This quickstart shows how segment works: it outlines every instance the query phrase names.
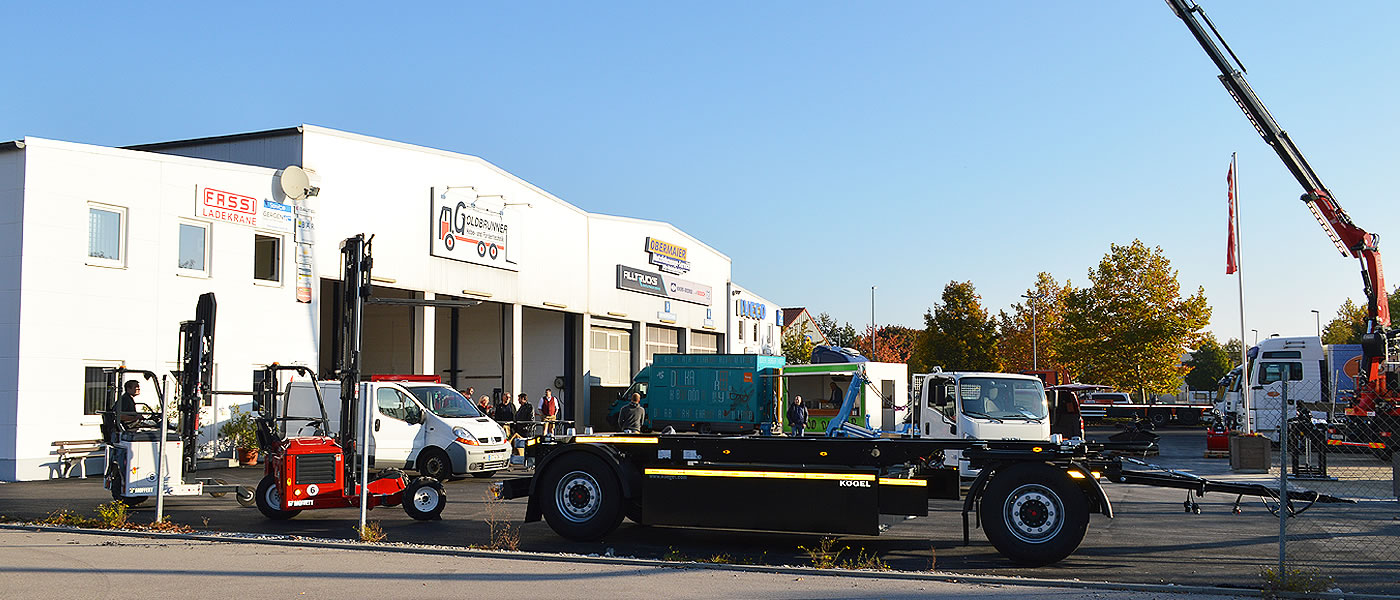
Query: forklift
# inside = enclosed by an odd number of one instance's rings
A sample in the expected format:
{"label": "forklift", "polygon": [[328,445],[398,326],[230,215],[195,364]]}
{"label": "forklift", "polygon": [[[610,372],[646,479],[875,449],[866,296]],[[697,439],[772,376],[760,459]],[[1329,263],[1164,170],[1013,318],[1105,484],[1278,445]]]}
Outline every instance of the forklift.
{"label": "forklift", "polygon": [[[370,243],[362,233],[342,242],[343,280],[341,324],[344,342],[338,374],[341,395],[338,415],[329,415],[314,371],[306,367],[274,364],[255,374],[254,406],[259,415],[257,419],[259,444],[267,456],[265,475],[254,494],[256,505],[266,517],[276,520],[290,519],[305,509],[360,507],[362,528],[365,511],[378,506],[402,506],[409,516],[418,520],[438,520],[447,500],[441,482],[431,477],[409,478],[399,469],[386,469],[370,475],[369,448],[373,443],[367,417],[370,399],[359,397],[361,375],[360,354],[363,311],[372,294]],[[291,407],[290,381],[285,391],[278,390],[283,373],[309,378],[315,391],[316,407]],[[445,304],[427,300],[410,301],[432,306]]]}
{"label": "forklift", "polygon": [[[216,303],[213,293],[205,293],[198,298],[195,320],[180,323],[180,346],[181,368],[176,374],[179,392],[174,424],[170,423],[167,414],[168,379],[148,370],[128,369],[125,365],[105,370],[108,410],[101,411],[106,470],[103,483],[115,499],[133,507],[152,497],[209,495],[220,498],[234,491],[240,503],[249,506],[254,501],[251,488],[228,484],[220,479],[192,477],[197,468],[196,455],[200,407],[211,394],[214,330]],[[152,388],[158,404],[155,408],[128,395],[126,387],[139,388],[143,379]]]}

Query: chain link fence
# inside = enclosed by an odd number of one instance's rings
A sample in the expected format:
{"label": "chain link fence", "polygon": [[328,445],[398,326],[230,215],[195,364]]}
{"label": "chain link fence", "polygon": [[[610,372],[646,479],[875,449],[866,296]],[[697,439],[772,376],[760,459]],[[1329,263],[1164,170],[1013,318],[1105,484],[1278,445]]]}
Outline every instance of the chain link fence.
{"label": "chain link fence", "polygon": [[[1392,434],[1400,430],[1400,420],[1383,404],[1363,413],[1354,408],[1354,399],[1344,392],[1330,394],[1318,383],[1298,381],[1283,381],[1267,385],[1256,395],[1255,430],[1278,443],[1280,451],[1272,469],[1281,489],[1310,492],[1305,499],[1292,499],[1279,510],[1279,555],[1275,575],[1283,589],[1320,586],[1355,593],[1400,594],[1400,454],[1395,453]],[[1311,501],[1311,491],[1344,500],[1344,502]]]}

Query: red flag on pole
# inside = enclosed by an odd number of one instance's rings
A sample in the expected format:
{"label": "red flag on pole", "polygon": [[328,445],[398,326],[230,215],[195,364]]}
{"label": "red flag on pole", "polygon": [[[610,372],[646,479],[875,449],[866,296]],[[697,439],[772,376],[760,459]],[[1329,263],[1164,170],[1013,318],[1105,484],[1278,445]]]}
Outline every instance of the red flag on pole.
{"label": "red flag on pole", "polygon": [[1227,173],[1227,192],[1229,216],[1229,220],[1227,241],[1226,274],[1233,274],[1237,271],[1238,265],[1235,225],[1235,200],[1233,174],[1233,161]]}

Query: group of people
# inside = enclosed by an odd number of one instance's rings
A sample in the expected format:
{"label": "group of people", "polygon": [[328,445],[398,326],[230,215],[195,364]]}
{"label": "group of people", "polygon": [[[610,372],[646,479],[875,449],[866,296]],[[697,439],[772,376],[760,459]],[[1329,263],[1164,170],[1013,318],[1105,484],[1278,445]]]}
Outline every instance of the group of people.
{"label": "group of people", "polygon": [[[511,394],[503,394],[499,402],[493,406],[490,395],[481,395],[476,405],[483,415],[491,417],[509,430],[512,439],[516,437],[530,437],[536,420],[536,408],[530,401],[527,394],[519,393],[512,402]],[[560,405],[558,400],[553,394],[551,389],[545,389],[541,397],[538,413],[543,424],[543,433],[552,434],[560,412]],[[463,393],[469,398],[476,394],[474,388],[469,388]]]}

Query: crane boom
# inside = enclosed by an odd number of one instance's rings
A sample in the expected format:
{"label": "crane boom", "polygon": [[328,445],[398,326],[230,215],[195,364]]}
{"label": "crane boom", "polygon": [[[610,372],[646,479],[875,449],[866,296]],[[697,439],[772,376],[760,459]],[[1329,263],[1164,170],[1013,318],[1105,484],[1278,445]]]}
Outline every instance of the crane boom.
{"label": "crane boom", "polygon": [[[1341,254],[1357,258],[1362,264],[1363,285],[1367,299],[1368,311],[1366,334],[1373,337],[1370,341],[1370,356],[1384,358],[1384,332],[1391,325],[1378,244],[1378,236],[1357,226],[1336,201],[1286,131],[1282,130],[1244,78],[1244,67],[1220,35],[1201,7],[1191,0],[1166,0],[1221,72],[1219,79],[1260,135],[1275,151],[1286,167],[1305,190],[1302,199]],[[1226,49],[1223,53],[1215,40]]]}

